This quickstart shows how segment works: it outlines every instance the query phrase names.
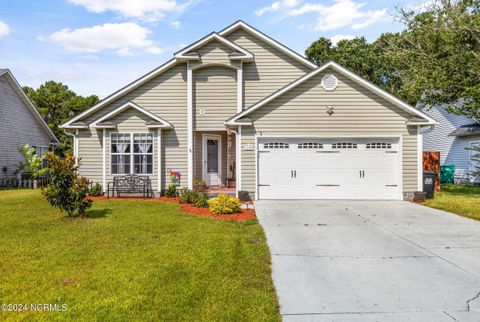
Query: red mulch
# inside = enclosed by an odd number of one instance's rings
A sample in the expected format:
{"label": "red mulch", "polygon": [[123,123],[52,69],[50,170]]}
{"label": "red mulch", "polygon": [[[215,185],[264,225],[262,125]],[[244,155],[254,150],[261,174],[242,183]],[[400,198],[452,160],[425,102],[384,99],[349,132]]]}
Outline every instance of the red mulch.
{"label": "red mulch", "polygon": [[107,199],[116,200],[145,200],[165,202],[177,204],[181,205],[182,212],[189,214],[198,216],[209,217],[217,219],[222,219],[238,221],[251,220],[256,220],[256,215],[255,210],[251,209],[241,209],[240,213],[232,214],[214,214],[207,208],[199,208],[194,206],[190,204],[181,204],[177,198],[160,197],[154,198],[128,197],[122,197],[108,198],[105,196],[100,196],[96,197],[89,197],[90,200],[109,200]]}

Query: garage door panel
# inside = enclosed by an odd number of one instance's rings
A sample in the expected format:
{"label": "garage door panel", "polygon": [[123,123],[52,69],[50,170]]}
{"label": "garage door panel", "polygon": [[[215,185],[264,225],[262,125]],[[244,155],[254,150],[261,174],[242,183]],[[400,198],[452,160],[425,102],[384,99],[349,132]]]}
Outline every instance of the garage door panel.
{"label": "garage door panel", "polygon": [[[399,199],[400,179],[398,171],[399,154],[397,150],[398,140],[374,139],[373,142],[388,142],[388,148],[377,143],[374,148],[370,148],[372,144],[367,145],[372,139],[348,139],[337,140],[333,139],[317,142],[314,149],[305,148],[305,144],[301,145],[297,142],[306,142],[308,139],[276,139],[283,144],[283,148],[278,150],[262,151],[263,146],[259,145],[258,168],[259,198],[264,199]],[[332,142],[350,142],[345,149],[334,149]]]}

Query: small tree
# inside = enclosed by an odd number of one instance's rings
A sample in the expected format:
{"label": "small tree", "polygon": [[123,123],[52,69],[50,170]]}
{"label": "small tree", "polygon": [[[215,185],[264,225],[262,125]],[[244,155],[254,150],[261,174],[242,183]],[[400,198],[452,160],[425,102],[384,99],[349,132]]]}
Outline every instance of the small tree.
{"label": "small tree", "polygon": [[36,149],[28,144],[24,146],[18,148],[19,152],[24,156],[24,161],[21,161],[17,166],[17,172],[21,173],[26,172],[30,173],[33,179],[37,179],[46,170],[41,168],[42,164],[42,158],[36,154]]}
{"label": "small tree", "polygon": [[42,191],[47,201],[54,207],[67,212],[68,216],[72,217],[76,215],[81,217],[85,216],[87,209],[91,207],[92,201],[87,199],[87,195],[89,190],[89,181],[84,177],[78,176],[78,167],[75,163],[76,159],[72,155],[67,153],[64,160],[52,153],[47,153],[45,156],[48,162],[48,171],[51,178],[51,183]]}

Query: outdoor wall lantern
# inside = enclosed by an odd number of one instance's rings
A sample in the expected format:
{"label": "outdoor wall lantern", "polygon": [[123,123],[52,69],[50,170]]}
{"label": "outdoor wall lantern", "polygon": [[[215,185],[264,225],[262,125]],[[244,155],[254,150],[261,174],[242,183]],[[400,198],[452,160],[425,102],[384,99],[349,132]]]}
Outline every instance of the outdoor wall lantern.
{"label": "outdoor wall lantern", "polygon": [[334,113],[334,107],[330,106],[327,106],[326,109],[326,113],[330,116],[332,116]]}

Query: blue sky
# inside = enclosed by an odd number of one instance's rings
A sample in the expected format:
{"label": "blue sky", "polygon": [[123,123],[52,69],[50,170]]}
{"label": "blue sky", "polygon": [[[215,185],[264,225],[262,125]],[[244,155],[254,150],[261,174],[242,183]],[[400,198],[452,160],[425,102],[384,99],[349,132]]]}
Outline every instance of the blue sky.
{"label": "blue sky", "polygon": [[402,25],[394,21],[393,14],[396,6],[415,7],[420,1],[412,0],[408,2],[348,0],[283,0],[273,1],[164,0],[0,0],[0,68],[9,68],[21,84],[35,87],[48,80],[61,81],[78,93],[84,95],[97,94],[102,98],[171,58],[173,53],[182,47],[211,32],[220,30],[237,20],[241,19],[286,45],[302,54],[311,42],[321,36],[330,37],[334,40],[354,36],[365,36],[370,42],[384,31],[401,31]]}

